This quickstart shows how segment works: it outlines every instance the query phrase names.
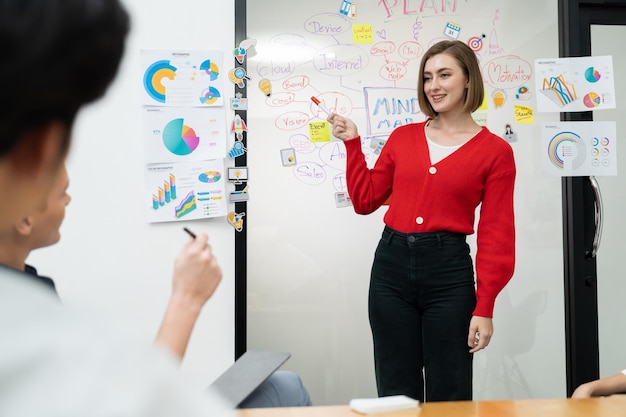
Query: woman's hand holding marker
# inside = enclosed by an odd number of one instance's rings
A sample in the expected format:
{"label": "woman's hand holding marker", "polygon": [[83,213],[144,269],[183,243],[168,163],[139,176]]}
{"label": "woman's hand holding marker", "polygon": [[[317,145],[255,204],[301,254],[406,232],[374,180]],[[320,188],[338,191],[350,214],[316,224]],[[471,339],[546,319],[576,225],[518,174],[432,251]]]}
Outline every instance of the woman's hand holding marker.
{"label": "woman's hand holding marker", "polygon": [[314,96],[312,96],[311,99],[318,107],[321,110],[329,116],[331,113],[331,111],[322,103],[321,103],[319,99],[318,99]]}
{"label": "woman's hand holding marker", "polygon": [[333,136],[343,141],[353,139],[359,137],[358,129],[355,123],[350,119],[341,116],[335,113],[330,113],[327,120],[332,126],[332,132]]}

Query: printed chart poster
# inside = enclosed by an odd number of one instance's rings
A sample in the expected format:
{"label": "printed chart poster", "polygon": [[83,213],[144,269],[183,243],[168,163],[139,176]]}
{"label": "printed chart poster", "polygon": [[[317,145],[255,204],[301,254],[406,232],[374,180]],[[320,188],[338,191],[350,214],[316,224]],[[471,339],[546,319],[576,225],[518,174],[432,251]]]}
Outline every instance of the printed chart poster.
{"label": "printed chart poster", "polygon": [[227,215],[227,199],[225,195],[224,164],[223,159],[176,164],[152,164],[146,166],[145,179],[146,186],[145,201],[148,223],[191,220],[223,216]]}
{"label": "printed chart poster", "polygon": [[559,122],[547,123],[542,126],[542,165],[544,174],[552,176],[617,176],[616,133],[616,122],[605,122]]}
{"label": "printed chart poster", "polygon": [[223,55],[221,51],[204,50],[184,51],[141,50],[141,62],[143,74],[142,105],[157,106],[173,106],[202,107],[223,106],[224,100],[224,86]]}
{"label": "printed chart poster", "polygon": [[226,153],[226,145],[225,114],[223,109],[212,108],[143,107],[143,130],[145,163],[164,163],[187,162],[223,158]]}
{"label": "printed chart poster", "polygon": [[599,110],[616,108],[613,65],[611,56],[599,56],[597,57],[559,58],[551,59],[539,59],[535,61],[535,76],[537,95],[537,111],[542,112],[573,112]]}

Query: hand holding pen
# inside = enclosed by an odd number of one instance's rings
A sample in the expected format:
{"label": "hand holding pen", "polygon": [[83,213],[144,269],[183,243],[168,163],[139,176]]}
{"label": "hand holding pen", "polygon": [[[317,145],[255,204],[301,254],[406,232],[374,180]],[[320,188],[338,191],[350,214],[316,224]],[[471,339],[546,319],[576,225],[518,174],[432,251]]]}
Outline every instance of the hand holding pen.
{"label": "hand holding pen", "polygon": [[156,339],[159,344],[169,350],[181,360],[184,356],[195,324],[205,303],[210,299],[222,278],[222,272],[212,253],[211,247],[208,243],[208,236],[203,233],[194,233],[184,227],[185,232],[191,237],[182,249],[175,261],[173,279],[173,290]]}
{"label": "hand holding pen", "polygon": [[332,135],[343,141],[355,138],[359,136],[356,124],[349,119],[332,112],[316,97],[312,95],[311,99],[323,112],[327,114],[327,120],[332,126]]}
{"label": "hand holding pen", "polygon": [[195,233],[184,227],[184,231],[191,236],[191,239],[186,243],[177,257],[174,265],[173,292],[172,298],[176,297],[183,301],[188,305],[202,307],[213,294],[220,282],[222,277],[222,271],[213,254],[211,246],[208,243],[208,236],[203,233]]}
{"label": "hand holding pen", "polygon": [[337,138],[343,141],[353,139],[359,137],[358,129],[355,123],[350,119],[341,116],[335,113],[331,113],[327,120],[332,126],[332,134]]}

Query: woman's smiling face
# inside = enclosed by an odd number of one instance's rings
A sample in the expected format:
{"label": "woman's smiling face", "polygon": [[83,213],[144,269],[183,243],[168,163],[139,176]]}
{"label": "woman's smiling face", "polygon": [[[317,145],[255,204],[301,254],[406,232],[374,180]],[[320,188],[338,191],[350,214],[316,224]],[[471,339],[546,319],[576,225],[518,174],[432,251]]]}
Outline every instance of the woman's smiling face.
{"label": "woman's smiling face", "polygon": [[468,83],[468,79],[463,70],[455,58],[446,53],[442,53],[433,56],[426,61],[424,68],[423,79],[424,91],[434,111],[438,114],[454,111],[459,111],[463,108],[466,98]]}

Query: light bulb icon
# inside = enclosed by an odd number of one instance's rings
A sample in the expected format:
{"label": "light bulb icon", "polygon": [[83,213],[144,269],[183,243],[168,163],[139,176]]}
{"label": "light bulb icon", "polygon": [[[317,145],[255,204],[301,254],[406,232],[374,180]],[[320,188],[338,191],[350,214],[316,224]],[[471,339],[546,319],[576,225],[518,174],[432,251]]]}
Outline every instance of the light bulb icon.
{"label": "light bulb icon", "polygon": [[272,86],[270,80],[266,79],[261,79],[258,84],[261,91],[268,97],[270,97],[272,93]]}
{"label": "light bulb icon", "polygon": [[229,72],[229,79],[234,83],[240,88],[244,88],[245,86],[245,81],[243,80],[250,80],[250,79],[247,75],[245,69],[240,67],[236,67],[238,68],[231,69]]}
{"label": "light bulb icon", "polygon": [[234,227],[237,232],[241,232],[243,229],[243,217],[245,216],[245,212],[239,213],[234,212],[230,212],[227,216],[228,222]]}

